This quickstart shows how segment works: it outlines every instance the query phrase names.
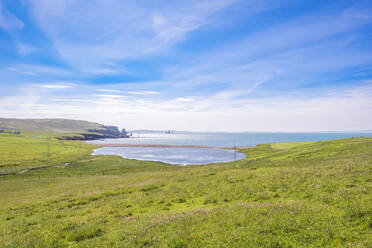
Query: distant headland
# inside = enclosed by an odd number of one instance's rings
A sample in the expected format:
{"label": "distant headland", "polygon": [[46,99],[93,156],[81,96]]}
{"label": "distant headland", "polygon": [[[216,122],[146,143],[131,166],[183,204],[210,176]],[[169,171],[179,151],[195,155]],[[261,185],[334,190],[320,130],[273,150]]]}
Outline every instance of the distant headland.
{"label": "distant headland", "polygon": [[115,126],[108,126],[92,122],[79,120],[61,119],[14,119],[0,118],[0,133],[5,133],[21,135],[22,133],[41,134],[49,134],[60,140],[93,140],[107,138],[128,138],[129,136],[125,129],[120,129]]}

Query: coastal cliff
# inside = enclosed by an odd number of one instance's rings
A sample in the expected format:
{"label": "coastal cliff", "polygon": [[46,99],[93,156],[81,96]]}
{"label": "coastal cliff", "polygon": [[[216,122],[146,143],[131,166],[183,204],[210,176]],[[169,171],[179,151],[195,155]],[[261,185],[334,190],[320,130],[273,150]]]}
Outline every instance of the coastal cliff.
{"label": "coastal cliff", "polygon": [[91,129],[85,130],[88,132],[82,133],[78,134],[80,135],[67,136],[63,136],[58,139],[67,140],[92,140],[108,138],[129,138],[129,136],[126,131],[125,129],[119,130],[119,128],[115,126],[106,126],[102,125],[101,128],[97,129]]}
{"label": "coastal cliff", "polygon": [[107,126],[97,123],[79,120],[61,119],[14,119],[0,118],[0,133],[19,134],[44,134],[46,133],[60,140],[91,140],[107,138],[128,138],[129,136],[125,129],[120,130],[117,126]]}

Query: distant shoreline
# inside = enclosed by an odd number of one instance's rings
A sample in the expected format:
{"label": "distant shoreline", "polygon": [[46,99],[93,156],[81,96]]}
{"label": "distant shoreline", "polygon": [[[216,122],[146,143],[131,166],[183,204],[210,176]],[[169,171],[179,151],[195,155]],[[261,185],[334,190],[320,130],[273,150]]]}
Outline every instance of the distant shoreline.
{"label": "distant shoreline", "polygon": [[[100,146],[105,147],[141,147],[146,148],[144,147],[153,148],[201,148],[220,149],[234,149],[235,147],[224,147],[212,146],[192,145],[172,145],[152,144],[99,144],[89,143],[91,144]],[[251,148],[254,146],[250,146],[246,147],[236,147],[238,149],[244,149]]]}

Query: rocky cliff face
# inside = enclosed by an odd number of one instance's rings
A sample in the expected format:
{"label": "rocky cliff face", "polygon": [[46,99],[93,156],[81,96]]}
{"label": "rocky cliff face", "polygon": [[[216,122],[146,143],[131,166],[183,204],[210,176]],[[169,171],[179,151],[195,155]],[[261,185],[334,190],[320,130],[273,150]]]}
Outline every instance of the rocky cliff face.
{"label": "rocky cliff face", "polygon": [[93,133],[97,133],[110,136],[126,136],[126,133],[124,129],[124,132],[120,131],[118,127],[112,126],[102,126],[102,129],[89,129],[86,131]]}
{"label": "rocky cliff face", "polygon": [[64,136],[60,139],[69,140],[93,140],[107,138],[128,138],[129,136],[126,131],[127,130],[123,129],[120,131],[118,127],[112,126],[101,126],[101,128],[99,129],[88,129],[86,133],[81,133],[80,135],[82,136]]}

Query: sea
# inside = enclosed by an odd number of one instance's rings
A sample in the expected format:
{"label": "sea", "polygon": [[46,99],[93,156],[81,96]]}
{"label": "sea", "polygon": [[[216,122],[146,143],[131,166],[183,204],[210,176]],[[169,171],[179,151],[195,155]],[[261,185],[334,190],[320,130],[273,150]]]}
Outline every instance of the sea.
{"label": "sea", "polygon": [[372,137],[372,132],[364,132],[346,133],[332,132],[310,133],[261,133],[257,132],[235,133],[213,133],[170,131],[131,131],[131,138],[111,139],[107,139],[88,141],[88,143],[101,145],[110,144],[123,144],[185,146],[205,146],[227,148],[225,147],[233,148],[229,150],[210,148],[193,148],[151,147],[105,147],[94,150],[93,155],[115,155],[130,159],[153,161],[157,161],[169,164],[184,165],[204,164],[220,162],[229,162],[246,158],[245,154],[235,151],[234,147],[248,147],[266,143],[289,142],[318,141],[339,139],[357,137]]}
{"label": "sea", "polygon": [[88,143],[101,144],[150,144],[173,145],[190,145],[205,146],[228,147],[242,147],[253,146],[266,143],[287,142],[317,141],[338,139],[356,137],[372,137],[372,132],[368,133],[341,133],[336,132],[306,133],[262,133],[256,132],[234,133],[220,132],[216,133],[200,132],[193,132],[171,131],[167,134],[166,131],[132,131],[132,138],[112,139],[107,139],[91,141]]}

